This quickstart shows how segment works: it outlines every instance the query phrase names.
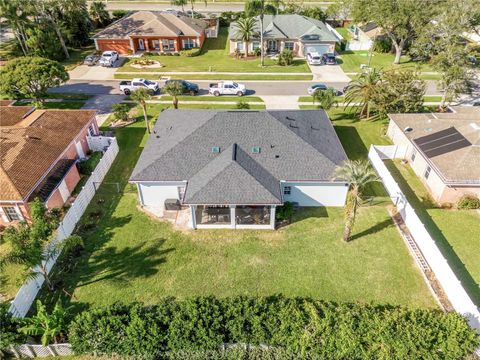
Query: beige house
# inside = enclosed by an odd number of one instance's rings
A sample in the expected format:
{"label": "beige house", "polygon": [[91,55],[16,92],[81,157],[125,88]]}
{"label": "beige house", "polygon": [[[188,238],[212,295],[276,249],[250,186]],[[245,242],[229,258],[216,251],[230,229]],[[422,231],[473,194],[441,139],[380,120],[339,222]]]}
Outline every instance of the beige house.
{"label": "beige house", "polygon": [[[264,48],[267,54],[275,54],[287,49],[292,50],[296,56],[303,57],[309,52],[316,52],[321,55],[335,52],[335,44],[341,41],[330,26],[318,20],[296,14],[283,14],[281,15],[265,15],[263,20],[264,30],[263,34],[264,38]],[[245,43],[241,40],[236,23],[231,23],[229,31],[230,51],[231,55],[237,48],[241,53],[245,52]],[[256,31],[258,35],[248,44],[248,52],[253,53],[256,49],[260,48],[260,20],[258,16],[256,18]]]}
{"label": "beige house", "polygon": [[456,203],[464,194],[480,197],[480,109],[476,107],[455,107],[448,113],[394,114],[389,114],[390,121],[387,133],[390,138],[396,145],[405,146],[405,157],[409,162],[413,170],[429,190],[434,200],[440,203]]}

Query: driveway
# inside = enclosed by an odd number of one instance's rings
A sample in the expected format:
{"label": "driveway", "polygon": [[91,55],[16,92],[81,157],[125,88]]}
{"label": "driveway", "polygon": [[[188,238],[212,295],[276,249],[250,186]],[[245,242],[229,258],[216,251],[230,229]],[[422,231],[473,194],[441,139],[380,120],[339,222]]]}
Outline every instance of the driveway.
{"label": "driveway", "polygon": [[110,80],[114,78],[114,75],[117,69],[122,65],[126,58],[120,57],[115,63],[113,67],[104,67],[97,65],[94,66],[80,65],[72,70],[68,72],[71,80],[93,80],[91,79],[100,80]]}
{"label": "driveway", "polygon": [[348,83],[351,79],[347,76],[339,65],[309,65],[310,68],[313,75],[313,80],[315,81],[340,83]]}
{"label": "driveway", "polygon": [[96,117],[98,126],[101,126],[109,116],[112,111],[112,105],[123,101],[126,95],[96,95],[87,100],[82,109],[92,109],[97,110],[97,115]]}

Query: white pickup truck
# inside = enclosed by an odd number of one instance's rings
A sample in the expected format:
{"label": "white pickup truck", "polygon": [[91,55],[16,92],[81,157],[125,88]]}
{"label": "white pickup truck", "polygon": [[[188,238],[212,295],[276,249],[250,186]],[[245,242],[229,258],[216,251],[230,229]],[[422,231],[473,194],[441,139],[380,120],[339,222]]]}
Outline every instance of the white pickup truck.
{"label": "white pickup truck", "polygon": [[114,51],[107,51],[103,52],[99,61],[99,65],[106,67],[113,67],[115,63],[119,58],[118,52]]}
{"label": "white pickup truck", "polygon": [[210,84],[209,89],[209,93],[216,96],[223,95],[233,95],[242,96],[246,94],[246,90],[245,85],[241,84],[231,81],[221,81],[223,82],[214,83]]}
{"label": "white pickup truck", "polygon": [[134,91],[140,88],[145,88],[147,89],[153,94],[159,91],[160,88],[158,82],[152,81],[146,79],[140,78],[135,78],[131,80],[133,81],[121,81],[119,85],[120,89],[125,95],[129,95]]}

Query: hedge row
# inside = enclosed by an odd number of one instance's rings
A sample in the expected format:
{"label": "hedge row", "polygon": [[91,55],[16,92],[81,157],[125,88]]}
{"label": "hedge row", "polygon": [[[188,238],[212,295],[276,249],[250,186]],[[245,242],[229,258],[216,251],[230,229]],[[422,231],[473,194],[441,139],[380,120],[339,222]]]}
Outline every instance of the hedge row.
{"label": "hedge row", "polygon": [[465,319],[456,313],[445,314],[436,310],[411,310],[399,307],[352,304],[343,304],[299,298],[285,298],[281,296],[267,297],[245,297],[225,298],[203,297],[186,300],[177,300],[173,298],[164,298],[157,305],[147,306],[137,303],[126,305],[117,303],[108,307],[89,310],[78,315],[69,326],[69,341],[76,353],[95,353],[100,356],[114,354],[158,358],[169,358],[165,353],[183,351],[214,351],[224,344],[249,344],[253,346],[268,346],[284,353],[307,358],[330,359],[416,359],[429,358],[460,359],[473,352],[480,342],[480,338],[468,325]]}

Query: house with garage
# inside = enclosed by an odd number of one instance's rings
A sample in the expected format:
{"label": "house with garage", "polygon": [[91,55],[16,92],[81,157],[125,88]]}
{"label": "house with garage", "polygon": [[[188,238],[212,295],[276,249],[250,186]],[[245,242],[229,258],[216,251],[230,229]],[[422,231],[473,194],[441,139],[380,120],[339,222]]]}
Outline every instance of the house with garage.
{"label": "house with garage", "polygon": [[480,109],[476,107],[452,107],[451,112],[441,113],[399,114],[389,114],[390,121],[387,133],[390,138],[400,149],[416,174],[428,189],[434,200],[440,203],[455,203],[464,195],[480,197]]}
{"label": "house with garage", "polygon": [[[263,20],[264,30],[264,49],[267,53],[272,54],[278,53],[286,49],[292,50],[296,56],[303,57],[308,53],[312,53],[316,52],[322,55],[326,53],[334,53],[335,49],[335,44],[340,42],[341,39],[336,35],[334,29],[321,21],[308,17],[296,14],[282,14],[280,15],[265,15]],[[236,23],[234,21],[230,26],[229,31],[230,53],[234,53],[237,49],[243,53],[245,44],[241,40]],[[256,31],[258,35],[249,44],[249,53],[253,53],[256,49],[260,48],[260,17],[256,16]]]}
{"label": "house with garage", "polygon": [[344,206],[348,187],[345,181],[334,181],[335,168],[343,163],[347,157],[326,113],[322,110],[263,111],[222,110],[165,110],[160,114],[153,131],[130,177],[130,182],[137,184],[140,207],[157,216],[167,218],[188,218],[187,225],[192,228],[237,228],[274,229],[276,208],[287,202],[295,203],[299,206]]}
{"label": "house with garage", "polygon": [[201,48],[206,37],[215,37],[218,32],[218,19],[196,19],[177,13],[158,11],[146,11],[142,10],[133,12],[113,23],[103,30],[93,36],[95,46],[98,51],[103,51],[114,50],[121,54],[132,54],[140,52],[150,52],[173,53],[192,48]]}
{"label": "house with garage", "polygon": [[6,102],[2,102],[0,108],[0,224],[5,225],[30,219],[28,203],[37,197],[44,202],[48,208],[62,207],[81,178],[75,164],[78,159],[85,158],[89,148],[87,137],[99,134],[94,110],[40,110],[30,106],[11,106]]}

